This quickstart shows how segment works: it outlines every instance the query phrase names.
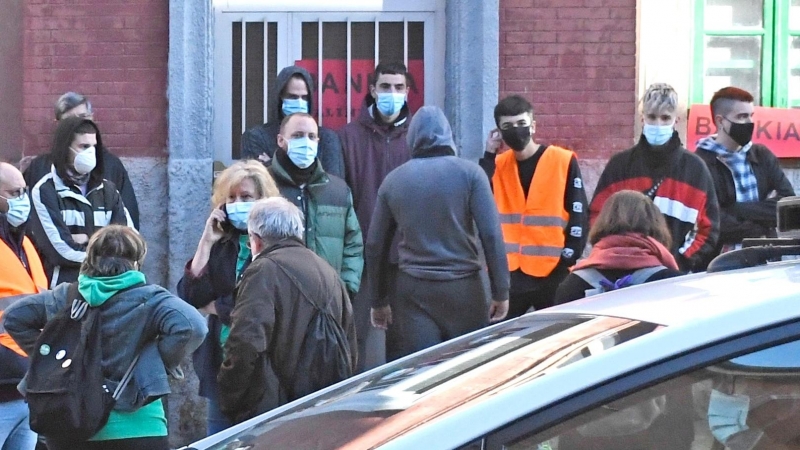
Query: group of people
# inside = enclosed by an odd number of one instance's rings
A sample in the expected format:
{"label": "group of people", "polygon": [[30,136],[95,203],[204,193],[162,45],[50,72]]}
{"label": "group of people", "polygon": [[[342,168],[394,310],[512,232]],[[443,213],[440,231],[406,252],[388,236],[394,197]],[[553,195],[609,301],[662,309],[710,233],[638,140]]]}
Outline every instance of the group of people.
{"label": "group of people", "polygon": [[[106,318],[103,366],[109,379],[119,378],[140,343],[152,342],[157,351],[143,352],[139,366],[164,368],[138,377],[126,389],[155,389],[146,404],[123,404],[85,448],[167,448],[166,418],[160,398],[170,390],[149,378],[176,372],[179,362],[191,353],[202,396],[208,399],[207,433],[212,434],[353,374],[503,320],[593,294],[704,269],[715,255],[736,247],[743,238],[773,235],[777,199],[795,194],[776,157],[764,146],[752,143],[753,97],[734,86],[717,91],[710,103],[718,133],[698,142],[694,153],[686,150],[675,128],[678,106],[676,91],[666,84],[651,85],[642,101],[643,133],[635,146],[611,157],[589,202],[575,152],[536,140],[534,106],[520,95],[505,97],[494,108],[495,124],[478,165],[460,158],[448,120],[440,109],[428,105],[411,114],[407,102],[407,68],[399,62],[382,62],[376,67],[358,118],[338,131],[319,126],[313,116],[313,83],[307,70],[293,65],[280,71],[272,94],[277,103],[267,123],[247,130],[242,137],[242,161],[235,162],[216,178],[205,228],[174,295],[162,288],[148,285],[141,271],[146,245],[138,233],[138,206],[127,173],[119,160],[103,146],[88,100],[70,92],[56,102],[57,125],[51,151],[27,163],[24,175],[12,164],[0,163],[0,249],[4,270],[0,278],[0,441],[9,449],[32,449],[37,437],[27,427],[27,408],[17,386],[26,374],[26,360],[46,322],[69,303],[68,287],[75,282],[81,295]],[[346,368],[314,367],[308,343],[311,334],[334,343]],[[69,448],[76,443],[49,440],[50,449]],[[588,257],[581,259],[588,240],[592,247]]]}
{"label": "group of people", "polygon": [[[162,287],[148,284],[141,270],[148,247],[138,232],[138,206],[128,174],[120,160],[103,146],[98,126],[94,123],[91,105],[82,95],[70,92],[58,98],[55,108],[56,127],[50,152],[22,162],[21,169],[6,162],[0,163],[0,252],[3,270],[0,275],[0,447],[11,450],[64,449],[169,448],[166,412],[161,398],[170,392],[168,375],[181,376],[180,363],[200,345],[207,331],[204,317],[194,308]],[[102,342],[102,371],[108,380],[118,384],[129,365],[132,369],[132,381],[122,391],[107,421],[88,442],[77,442],[65,437],[38,436],[30,429],[25,380],[32,354],[49,355],[50,347],[37,341],[46,325],[70,309],[77,298],[98,311],[101,324],[96,338]],[[72,359],[65,359],[65,350],[55,347],[54,354],[64,370],[70,370]]]}

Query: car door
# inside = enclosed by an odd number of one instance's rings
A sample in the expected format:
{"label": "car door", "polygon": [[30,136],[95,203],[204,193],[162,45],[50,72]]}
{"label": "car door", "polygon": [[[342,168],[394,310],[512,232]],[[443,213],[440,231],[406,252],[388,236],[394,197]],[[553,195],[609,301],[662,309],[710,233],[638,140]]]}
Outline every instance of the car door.
{"label": "car door", "polygon": [[589,449],[593,450],[620,449],[729,449],[733,450],[800,449],[800,383],[800,322],[792,322],[764,329],[691,351],[583,391],[577,395],[526,416],[460,448],[472,450],[526,450]]}

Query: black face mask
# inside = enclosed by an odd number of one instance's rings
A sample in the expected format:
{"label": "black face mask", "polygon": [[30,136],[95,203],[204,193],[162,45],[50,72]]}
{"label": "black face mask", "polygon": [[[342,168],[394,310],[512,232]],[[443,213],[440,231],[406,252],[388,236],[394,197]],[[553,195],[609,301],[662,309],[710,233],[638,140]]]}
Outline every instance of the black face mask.
{"label": "black face mask", "polygon": [[522,151],[530,143],[531,139],[530,126],[521,126],[517,127],[513,127],[501,130],[502,139],[513,151]]}
{"label": "black face mask", "polygon": [[753,122],[747,123],[738,123],[729,121],[730,123],[730,127],[727,133],[732,140],[741,146],[745,145],[751,141],[754,130],[755,125]]}

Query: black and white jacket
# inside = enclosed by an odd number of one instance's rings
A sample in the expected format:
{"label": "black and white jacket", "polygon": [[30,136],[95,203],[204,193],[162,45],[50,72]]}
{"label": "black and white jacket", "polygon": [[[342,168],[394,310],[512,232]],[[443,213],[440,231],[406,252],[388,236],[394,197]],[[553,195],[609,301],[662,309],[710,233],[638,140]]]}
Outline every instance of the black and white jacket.
{"label": "black and white jacket", "polygon": [[77,187],[66,185],[53,168],[49,174],[41,178],[31,190],[32,209],[29,230],[33,242],[40,254],[52,290],[59,283],[76,281],[79,273],[79,268],[85,257],[86,244],[78,244],[71,237],[75,234],[85,234],[90,237],[99,229],[110,224],[133,226],[133,222],[121,199],[120,195],[112,182],[105,180],[93,186],[89,185],[84,196]]}

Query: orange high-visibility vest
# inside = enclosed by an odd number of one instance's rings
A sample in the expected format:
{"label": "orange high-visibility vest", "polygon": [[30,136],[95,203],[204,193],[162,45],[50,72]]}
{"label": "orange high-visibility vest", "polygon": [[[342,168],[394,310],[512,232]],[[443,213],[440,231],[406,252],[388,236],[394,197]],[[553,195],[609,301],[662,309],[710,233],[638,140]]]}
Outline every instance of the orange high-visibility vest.
{"label": "orange high-visibility vest", "polygon": [[[23,251],[25,252],[30,270],[30,274],[23,265],[19,258],[5,242],[0,239],[0,265],[3,269],[0,273],[0,323],[2,323],[2,316],[3,312],[13,300],[9,297],[25,294],[39,293],[41,289],[46,289],[48,282],[39,256],[30,240],[26,236],[23,240]],[[0,326],[0,345],[4,346],[25,357],[25,352],[19,348],[10,336]]]}
{"label": "orange high-visibility vest", "polygon": [[526,200],[520,181],[517,162],[512,151],[508,151],[496,157],[496,169],[492,180],[494,195],[500,216],[509,267],[511,271],[519,269],[526,274],[536,277],[547,277],[559,262],[565,243],[565,229],[570,215],[564,207],[564,199],[569,168],[574,152],[559,147],[549,146],[537,164]]}

